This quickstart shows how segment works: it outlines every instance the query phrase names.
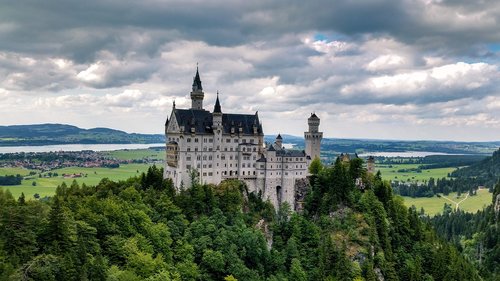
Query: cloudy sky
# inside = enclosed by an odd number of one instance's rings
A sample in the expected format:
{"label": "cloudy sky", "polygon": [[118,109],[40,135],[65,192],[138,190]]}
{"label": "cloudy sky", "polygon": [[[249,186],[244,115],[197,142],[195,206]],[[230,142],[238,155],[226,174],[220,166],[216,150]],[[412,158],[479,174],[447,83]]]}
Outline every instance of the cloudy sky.
{"label": "cloudy sky", "polygon": [[109,127],[130,132],[161,133],[174,99],[178,108],[188,108],[192,80],[198,63],[205,93],[205,108],[212,110],[216,92],[219,90],[223,112],[244,113],[259,112],[266,134],[283,133],[301,135],[307,126],[306,119],[313,111],[321,118],[321,127],[326,137],[347,138],[459,140],[475,141],[500,140],[500,0],[396,0],[226,1],[181,0],[171,1],[152,0],[20,1],[0,0],[0,125],[44,123],[66,123],[86,128]]}

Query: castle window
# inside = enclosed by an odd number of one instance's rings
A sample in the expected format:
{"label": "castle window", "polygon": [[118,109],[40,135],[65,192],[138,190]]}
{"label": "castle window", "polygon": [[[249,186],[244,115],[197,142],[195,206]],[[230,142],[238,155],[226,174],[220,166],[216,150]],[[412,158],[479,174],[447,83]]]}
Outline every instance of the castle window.
{"label": "castle window", "polygon": [[243,171],[242,175],[245,175],[245,171]]}
{"label": "castle window", "polygon": [[209,163],[208,168],[212,168],[212,164],[210,164]]}
{"label": "castle window", "polygon": [[195,147],[195,152],[199,151],[198,150],[198,147]]}
{"label": "castle window", "polygon": [[204,163],[203,168],[206,168],[206,164],[205,165]]}
{"label": "castle window", "polygon": [[213,174],[214,173],[210,172],[209,171],[208,176],[213,176]]}
{"label": "castle window", "polygon": [[230,143],[230,139],[228,139],[230,138],[226,139],[226,143]]}
{"label": "castle window", "polygon": [[222,161],[223,160],[225,160],[225,155],[223,153],[221,156]]}
{"label": "castle window", "polygon": [[187,156],[186,159],[187,161],[191,161],[191,157],[189,156]]}
{"label": "castle window", "polygon": [[234,143],[238,143],[238,139],[234,139]]}
{"label": "castle window", "polygon": [[187,138],[187,142],[191,142],[191,138]]}
{"label": "castle window", "polygon": [[253,171],[253,175],[256,175],[256,171]]}
{"label": "castle window", "polygon": [[199,170],[201,166],[199,165],[201,164],[197,164],[197,167]]}
{"label": "castle window", "polygon": [[191,150],[191,148],[189,146],[187,149],[187,152],[190,152]]}
{"label": "castle window", "polygon": [[197,160],[201,160],[201,156],[199,154],[197,157]]}
{"label": "castle window", "polygon": [[203,176],[207,176],[207,173],[205,172],[204,171]]}
{"label": "castle window", "polygon": [[197,143],[198,142],[198,138],[196,138],[193,140]]}
{"label": "castle window", "polygon": [[210,160],[212,160],[212,156],[210,154],[209,159]]}
{"label": "castle window", "polygon": [[254,146],[253,151],[256,152],[256,148]]}
{"label": "castle window", "polygon": [[252,143],[254,143],[254,139],[250,139],[250,143],[254,144]]}
{"label": "castle window", "polygon": [[209,141],[209,143],[213,143],[213,139],[210,138]]}
{"label": "castle window", "polygon": [[189,169],[187,170],[191,169],[191,165],[186,165],[186,169]]}

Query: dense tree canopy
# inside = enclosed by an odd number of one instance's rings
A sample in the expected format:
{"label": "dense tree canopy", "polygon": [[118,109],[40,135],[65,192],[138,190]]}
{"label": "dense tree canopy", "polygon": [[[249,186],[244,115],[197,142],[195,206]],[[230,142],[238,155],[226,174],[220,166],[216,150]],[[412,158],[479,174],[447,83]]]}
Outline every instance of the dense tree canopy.
{"label": "dense tree canopy", "polygon": [[439,239],[428,225],[422,222],[414,209],[407,209],[401,200],[393,196],[390,185],[378,176],[367,175],[359,161],[344,162],[338,161],[334,165],[314,170],[318,172],[310,178],[311,187],[306,199],[304,214],[294,213],[286,203],[276,209],[267,201],[263,201],[260,194],[250,193],[241,181],[226,181],[216,186],[195,184],[176,193],[170,181],[162,179],[162,169],[152,167],[141,176],[118,182],[103,179],[97,186],[79,186],[75,181],[71,186],[61,185],[54,196],[48,200],[15,200],[9,192],[0,190],[0,280],[377,280],[379,275],[388,280],[479,280],[476,270],[453,246]]}

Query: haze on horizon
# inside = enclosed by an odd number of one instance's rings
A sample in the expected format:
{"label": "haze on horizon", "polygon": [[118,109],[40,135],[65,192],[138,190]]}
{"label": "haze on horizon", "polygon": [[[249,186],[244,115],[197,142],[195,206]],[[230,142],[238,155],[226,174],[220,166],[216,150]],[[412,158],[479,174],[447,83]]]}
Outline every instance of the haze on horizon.
{"label": "haze on horizon", "polygon": [[104,127],[139,133],[163,133],[163,126],[175,100],[178,108],[188,108],[192,80],[198,62],[205,93],[205,108],[212,111],[216,94],[219,90],[223,112],[250,113],[258,111],[267,135],[280,133],[301,136],[307,125],[306,120],[313,111],[322,119],[320,128],[328,138],[345,138],[419,140],[500,141],[500,28],[500,1],[429,0],[307,1],[152,1],[88,1],[70,2],[61,0],[43,1],[2,1],[0,5],[0,125],[51,123],[65,123],[85,128]]}

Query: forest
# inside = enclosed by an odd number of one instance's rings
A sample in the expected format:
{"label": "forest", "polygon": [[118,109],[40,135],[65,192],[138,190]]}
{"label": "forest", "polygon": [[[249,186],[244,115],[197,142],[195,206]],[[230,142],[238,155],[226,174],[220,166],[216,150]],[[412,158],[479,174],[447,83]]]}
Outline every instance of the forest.
{"label": "forest", "polygon": [[452,243],[471,261],[479,268],[483,276],[494,280],[500,276],[500,229],[498,225],[500,205],[500,180],[496,185],[493,191],[493,202],[485,209],[474,214],[468,213],[461,211],[451,211],[451,208],[442,214],[427,219],[433,226],[438,234]]}
{"label": "forest", "polygon": [[[468,192],[472,195],[480,186],[488,188],[491,193],[500,176],[500,148],[493,153],[493,154],[467,167],[461,168],[456,170],[449,175],[452,178],[445,178],[437,179],[431,178],[423,184],[417,183],[394,182],[392,185],[395,193],[402,196],[419,197],[431,197],[439,193],[447,195],[451,192],[463,193]],[[454,160],[459,160],[463,158],[458,157]]]}
{"label": "forest", "polygon": [[[177,193],[170,181],[162,179],[162,170],[153,166],[140,176],[117,182],[104,179],[96,186],[62,185],[57,188],[56,195],[46,200],[27,200],[21,195],[17,200],[7,191],[0,191],[0,280],[379,280],[382,276],[386,280],[480,280],[481,276],[475,266],[461,255],[457,248],[439,237],[430,225],[420,219],[415,209],[405,207],[400,197],[393,196],[390,185],[378,175],[367,174],[359,158],[347,163],[336,161],[334,165],[325,167],[318,161],[311,167],[311,190],[306,197],[303,213],[292,212],[286,203],[276,210],[258,194],[248,193],[245,185],[238,181],[225,181],[218,185],[203,185],[196,183]],[[362,179],[357,185],[354,179]]]}

